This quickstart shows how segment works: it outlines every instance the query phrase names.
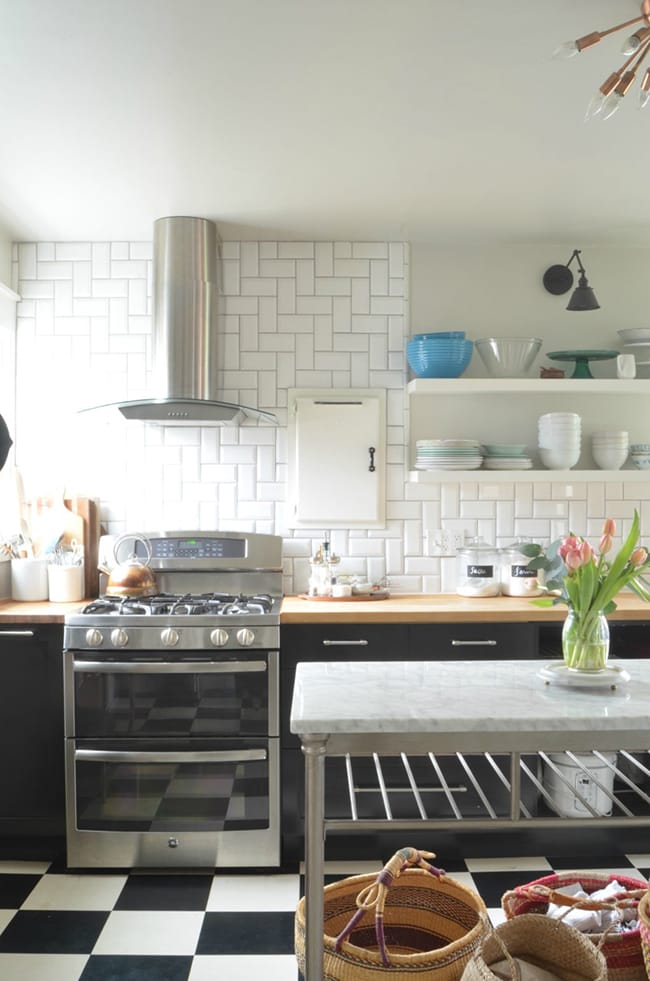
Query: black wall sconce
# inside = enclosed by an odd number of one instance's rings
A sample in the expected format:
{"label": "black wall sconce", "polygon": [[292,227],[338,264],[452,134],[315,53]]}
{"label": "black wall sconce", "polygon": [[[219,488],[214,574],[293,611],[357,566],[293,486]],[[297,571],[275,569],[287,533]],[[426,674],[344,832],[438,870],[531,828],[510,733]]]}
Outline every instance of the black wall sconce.
{"label": "black wall sconce", "polygon": [[585,269],[580,259],[580,250],[575,249],[566,265],[553,265],[546,270],[543,277],[543,284],[546,290],[555,295],[562,295],[570,290],[574,282],[573,272],[568,268],[575,258],[580,271],[579,283],[572,294],[566,309],[572,311],[584,311],[601,309],[593,290],[588,283]]}

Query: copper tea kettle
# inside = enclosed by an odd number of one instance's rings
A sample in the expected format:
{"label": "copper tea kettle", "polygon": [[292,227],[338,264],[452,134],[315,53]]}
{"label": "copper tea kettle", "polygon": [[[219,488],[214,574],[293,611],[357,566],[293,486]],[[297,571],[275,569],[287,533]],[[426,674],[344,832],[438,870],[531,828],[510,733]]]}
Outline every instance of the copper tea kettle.
{"label": "copper tea kettle", "polygon": [[[134,597],[156,595],[158,588],[155,576],[149,565],[152,555],[151,543],[147,537],[138,533],[127,533],[118,537],[115,542],[113,552],[116,564],[112,569],[99,565],[100,570],[108,576],[106,595]],[[126,561],[120,561],[120,547],[126,542],[132,542],[131,552]],[[137,554],[137,545],[138,541],[144,545],[146,555],[143,561]]]}

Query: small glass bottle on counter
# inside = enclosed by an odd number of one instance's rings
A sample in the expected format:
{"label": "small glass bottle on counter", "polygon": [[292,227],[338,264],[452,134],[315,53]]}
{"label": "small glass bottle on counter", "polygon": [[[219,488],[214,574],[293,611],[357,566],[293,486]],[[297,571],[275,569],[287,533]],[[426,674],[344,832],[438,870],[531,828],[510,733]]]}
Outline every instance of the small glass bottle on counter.
{"label": "small glass bottle on counter", "polygon": [[473,597],[481,597],[496,596],[500,594],[500,567],[499,550],[494,546],[485,542],[481,537],[471,538],[468,543],[457,551],[458,560],[457,593],[462,596]]}
{"label": "small glass bottle on counter", "polygon": [[526,544],[530,544],[530,540],[520,540],[501,550],[502,559],[501,574],[503,595],[534,597],[542,594],[543,590],[540,586],[537,570],[528,569],[529,558],[522,553],[521,547]]}

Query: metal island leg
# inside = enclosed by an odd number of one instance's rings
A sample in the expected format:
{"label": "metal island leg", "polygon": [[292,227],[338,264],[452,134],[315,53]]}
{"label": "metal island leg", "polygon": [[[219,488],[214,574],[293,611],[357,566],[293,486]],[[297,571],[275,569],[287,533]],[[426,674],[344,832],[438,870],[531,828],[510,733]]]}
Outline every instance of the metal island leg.
{"label": "metal island leg", "polygon": [[324,862],[324,766],[327,737],[320,735],[303,735],[302,748],[305,758],[305,930],[305,981],[323,981],[323,942],[324,901],[323,890]]}

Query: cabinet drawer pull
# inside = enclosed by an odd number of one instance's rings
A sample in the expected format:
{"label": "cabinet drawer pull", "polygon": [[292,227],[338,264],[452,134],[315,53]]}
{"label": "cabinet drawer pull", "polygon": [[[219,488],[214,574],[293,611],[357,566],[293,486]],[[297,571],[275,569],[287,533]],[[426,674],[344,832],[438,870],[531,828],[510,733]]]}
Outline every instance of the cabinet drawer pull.
{"label": "cabinet drawer pull", "polygon": [[6,630],[0,630],[0,637],[34,637],[35,633],[33,630],[26,629],[24,630],[12,630],[8,629]]}
{"label": "cabinet drawer pull", "polygon": [[480,640],[482,639],[474,640],[464,640],[452,639],[451,644],[453,646],[497,646],[497,641],[492,639]]}
{"label": "cabinet drawer pull", "polygon": [[323,646],[367,646],[369,642],[365,639],[351,640],[336,640],[324,639],[322,642]]}

